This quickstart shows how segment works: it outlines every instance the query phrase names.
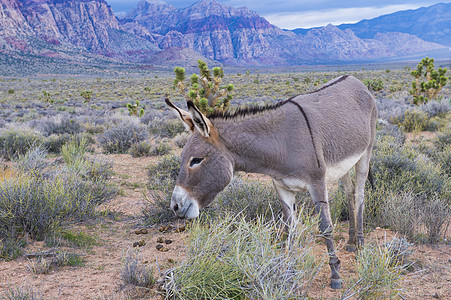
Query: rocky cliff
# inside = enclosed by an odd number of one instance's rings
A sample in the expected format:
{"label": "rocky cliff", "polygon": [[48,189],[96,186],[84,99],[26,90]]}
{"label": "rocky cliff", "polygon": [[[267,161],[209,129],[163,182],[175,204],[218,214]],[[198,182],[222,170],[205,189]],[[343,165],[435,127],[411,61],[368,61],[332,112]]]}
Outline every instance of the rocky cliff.
{"label": "rocky cliff", "polygon": [[45,47],[45,43],[55,51],[74,50],[86,51],[107,56],[133,58],[129,53],[135,51],[145,51],[154,54],[160,50],[156,44],[150,41],[123,31],[110,6],[103,0],[76,0],[72,1],[56,0],[0,0],[0,20],[1,28],[0,35],[3,39],[3,45],[7,48],[38,53],[41,47]]}
{"label": "rocky cliff", "polygon": [[224,5],[212,0],[202,0],[186,8],[178,9],[160,0],[146,0],[138,3],[137,7],[127,15],[123,21],[124,27],[131,22],[137,23],[151,32],[155,40],[161,49],[178,48],[188,48],[196,51],[208,58],[234,64],[289,64],[319,62],[330,62],[336,60],[342,60],[347,61],[371,59],[424,51],[443,47],[440,45],[426,42],[412,35],[406,34],[385,33],[371,38],[363,39],[355,35],[353,31],[349,29],[342,30],[336,26],[330,25],[320,28],[302,31],[298,35],[291,31],[284,31],[270,23],[255,12],[244,7],[236,8]]}
{"label": "rocky cliff", "polygon": [[363,60],[420,52],[440,48],[441,45],[430,43],[408,33],[381,32],[368,37],[360,36],[350,29],[340,28],[332,25],[308,30],[292,31],[281,30],[253,11],[245,7],[237,8],[224,5],[212,0],[202,0],[186,8],[178,9],[160,0],[148,0],[139,2],[136,8],[119,21],[105,0],[0,0],[0,52],[6,53],[10,51],[36,55],[74,59],[81,53],[126,61],[157,64],[162,63],[170,64],[170,60],[183,61],[200,57],[237,65],[249,64],[258,65],[286,65],[342,61]]}

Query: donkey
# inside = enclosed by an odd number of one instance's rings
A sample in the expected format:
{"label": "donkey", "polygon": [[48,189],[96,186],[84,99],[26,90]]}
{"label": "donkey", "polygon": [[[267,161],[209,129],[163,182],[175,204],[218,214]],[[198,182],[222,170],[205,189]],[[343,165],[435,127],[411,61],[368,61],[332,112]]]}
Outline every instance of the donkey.
{"label": "donkey", "polygon": [[[336,254],[332,238],[332,228],[326,184],[342,179],[349,205],[350,222],[349,237],[346,250],[354,251],[364,243],[363,228],[364,187],[368,174],[376,126],[377,112],[374,99],[363,83],[351,76],[343,76],[329,82],[314,92],[299,95],[271,106],[242,109],[214,113],[207,117],[201,113],[191,101],[187,102],[188,112],[177,107],[166,98],[167,104],[183,122],[186,128],[193,133],[183,149],[181,156],[181,167],[171,201],[171,208],[179,218],[191,219],[199,216],[199,210],[211,203],[217,194],[231,182],[234,171],[241,171],[265,174],[270,176],[282,202],[284,219],[289,228],[295,220],[295,196],[297,192],[307,189],[313,199],[316,211],[320,217],[320,230],[324,235],[330,260],[331,274],[331,287],[335,289],[341,288],[342,282],[339,274],[340,262]],[[355,182],[351,180],[350,171],[355,165]]]}

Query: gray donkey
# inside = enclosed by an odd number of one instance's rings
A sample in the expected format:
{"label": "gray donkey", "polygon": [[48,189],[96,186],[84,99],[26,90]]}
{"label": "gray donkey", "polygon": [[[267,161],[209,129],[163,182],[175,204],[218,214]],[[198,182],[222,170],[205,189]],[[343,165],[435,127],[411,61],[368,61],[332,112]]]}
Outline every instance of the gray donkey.
{"label": "gray donkey", "polygon": [[[189,219],[197,217],[200,209],[210,204],[218,193],[224,189],[231,181],[235,170],[269,175],[273,180],[274,185],[283,204],[284,219],[290,228],[295,220],[295,193],[307,189],[312,197],[318,214],[320,214],[320,230],[324,234],[330,260],[331,274],[331,287],[336,289],[341,288],[341,279],[339,274],[340,262],[336,255],[332,237],[332,225],[328,199],[327,184],[341,179],[344,185],[349,205],[350,222],[349,239],[346,249],[354,252],[364,241],[363,230],[364,186],[367,178],[375,133],[377,114],[375,102],[367,88],[356,78],[349,76],[342,76],[328,83],[314,92],[297,96],[268,107],[254,107],[228,112],[213,113],[208,118],[199,111],[192,102],[188,101],[188,112],[176,107],[166,98],[166,103],[183,122],[187,129],[193,133],[182,151],[181,167],[171,201],[171,207],[178,217]],[[355,165],[355,184],[351,179],[349,171]]]}

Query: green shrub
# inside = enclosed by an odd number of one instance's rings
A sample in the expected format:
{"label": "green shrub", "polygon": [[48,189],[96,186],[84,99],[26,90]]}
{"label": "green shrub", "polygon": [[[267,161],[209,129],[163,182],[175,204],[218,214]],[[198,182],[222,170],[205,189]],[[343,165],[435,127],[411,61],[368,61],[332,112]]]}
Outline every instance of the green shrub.
{"label": "green shrub", "polygon": [[20,286],[12,287],[5,288],[5,295],[6,299],[11,300],[40,300],[44,299],[42,296],[35,292],[32,288],[25,285]]}
{"label": "green shrub", "polygon": [[210,210],[214,214],[221,215],[221,216],[226,214],[235,215],[242,213],[244,218],[249,221],[260,217],[266,220],[272,220],[276,216],[280,216],[282,208],[276,192],[272,184],[257,182],[235,178],[229,186],[216,197]]}
{"label": "green shrub", "polygon": [[177,147],[182,148],[184,147],[191,135],[188,133],[184,132],[179,134],[174,138],[174,143],[175,143]]}
{"label": "green shrub", "polygon": [[152,148],[150,152],[151,155],[156,156],[160,156],[164,155],[169,154],[172,149],[172,147],[166,142],[168,141],[156,141],[155,145]]}
{"label": "green shrub", "polygon": [[186,299],[293,299],[299,297],[307,286],[316,276],[322,264],[315,260],[312,250],[314,244],[317,222],[312,219],[305,217],[297,222],[285,241],[282,237],[284,233],[284,223],[273,220],[266,222],[260,217],[249,222],[241,216],[229,216],[206,223],[197,220],[190,224],[188,243],[185,261],[179,266],[169,271],[166,275],[164,287],[168,298]]}
{"label": "green shrub", "polygon": [[356,256],[357,259],[355,264],[358,278],[351,286],[351,288],[345,291],[341,299],[395,299],[402,293],[401,282],[403,278],[402,274],[405,270],[405,267],[397,263],[397,258],[394,253],[386,248],[376,244],[368,244],[363,247]]}
{"label": "green shrub", "polygon": [[149,124],[149,129],[150,133],[161,137],[172,138],[181,133],[185,131],[185,128],[183,124],[180,120],[176,119],[161,120],[160,118],[157,118],[152,120]]}
{"label": "green shrub", "polygon": [[371,79],[367,79],[363,81],[365,82],[364,83],[370,91],[381,91],[384,87],[384,85],[381,79],[375,79],[369,80]]}
{"label": "green shrub", "polygon": [[139,157],[150,156],[151,154],[151,146],[148,142],[144,141],[142,142],[133,144],[130,149],[130,154],[134,157]]}
{"label": "green shrub", "polygon": [[60,153],[63,146],[65,144],[71,139],[71,135],[67,134],[62,134],[64,135],[52,135],[46,138],[45,139],[43,143],[44,148],[48,150],[48,152],[53,153],[59,154]]}
{"label": "green shrub", "polygon": [[[441,202],[445,205],[450,205],[451,191],[449,176],[444,173],[442,168],[439,164],[432,162],[413,150],[404,146],[400,147],[391,136],[381,136],[376,139],[372,160],[372,172],[374,180],[374,189],[368,189],[366,194],[365,211],[365,221],[370,227],[381,226],[386,226],[403,233],[411,239],[417,239],[426,224],[424,220],[434,217],[432,212],[427,218],[420,217],[419,211],[426,213],[430,212],[426,208],[436,201]],[[432,218],[430,224],[444,224],[437,220],[432,223]],[[437,229],[430,232],[437,232]]]}
{"label": "green shrub", "polygon": [[17,168],[23,173],[32,173],[37,174],[41,173],[45,168],[49,166],[50,163],[46,160],[47,152],[43,146],[39,146],[29,150],[24,156],[20,156],[17,163]]}
{"label": "green shrub", "polygon": [[407,110],[401,118],[391,120],[396,124],[402,127],[405,132],[419,131],[423,131],[431,128],[432,124],[431,126],[430,120],[428,114],[421,111],[415,110]]}
{"label": "green shrub", "polygon": [[6,159],[9,160],[18,158],[21,155],[25,155],[30,149],[35,147],[41,145],[43,141],[43,137],[36,133],[30,131],[9,129],[9,130],[0,131],[0,156],[2,156]]}
{"label": "green shrub", "polygon": [[83,130],[82,126],[77,120],[66,117],[63,117],[59,119],[46,119],[35,121],[33,123],[33,127],[38,131],[44,136],[47,137],[51,135],[60,135],[65,134],[74,135],[82,132]]}
{"label": "green shrub", "polygon": [[142,142],[148,138],[148,134],[145,128],[141,126],[130,123],[122,123],[106,131],[97,138],[102,148],[104,153],[127,153],[132,145],[136,143]]}
{"label": "green shrub", "polygon": [[22,175],[0,182],[0,228],[0,257],[9,258],[15,258],[23,244],[23,237],[27,235],[36,239],[43,239],[47,236],[54,234],[55,230],[68,221],[82,221],[96,216],[95,207],[113,195],[110,186],[104,181],[93,181],[83,180],[75,174],[62,173],[61,175],[42,177],[44,176]]}

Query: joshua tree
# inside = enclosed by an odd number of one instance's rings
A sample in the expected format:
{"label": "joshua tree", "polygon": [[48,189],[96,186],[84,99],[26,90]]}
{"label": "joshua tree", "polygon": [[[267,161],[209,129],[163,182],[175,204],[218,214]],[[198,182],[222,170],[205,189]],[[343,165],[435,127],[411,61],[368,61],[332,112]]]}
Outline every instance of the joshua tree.
{"label": "joshua tree", "polygon": [[448,79],[445,75],[447,71],[447,68],[442,69],[434,70],[434,59],[426,57],[418,64],[417,69],[411,72],[411,75],[415,77],[415,79],[412,83],[412,88],[409,92],[413,97],[413,103],[417,105],[426,103],[430,100],[436,98],[441,89],[446,85]]}
{"label": "joshua tree", "polygon": [[194,74],[190,77],[190,85],[185,85],[185,69],[181,67],[176,67],[174,70],[176,77],[174,81],[174,85],[187,100],[192,100],[199,109],[205,114],[209,114],[216,110],[223,110],[229,107],[230,101],[233,97],[229,94],[235,89],[232,83],[222,87],[220,86],[224,75],[223,69],[219,67],[215,67],[210,71],[208,68],[207,63],[201,60],[198,60],[198,66],[200,75]]}
{"label": "joshua tree", "polygon": [[128,103],[127,106],[127,107],[129,111],[130,115],[141,117],[145,114],[144,108],[140,108],[140,103],[137,99],[135,104]]}
{"label": "joshua tree", "polygon": [[89,103],[92,98],[93,94],[92,91],[91,91],[85,90],[87,91],[82,91],[80,95],[85,99],[84,103]]}

